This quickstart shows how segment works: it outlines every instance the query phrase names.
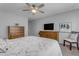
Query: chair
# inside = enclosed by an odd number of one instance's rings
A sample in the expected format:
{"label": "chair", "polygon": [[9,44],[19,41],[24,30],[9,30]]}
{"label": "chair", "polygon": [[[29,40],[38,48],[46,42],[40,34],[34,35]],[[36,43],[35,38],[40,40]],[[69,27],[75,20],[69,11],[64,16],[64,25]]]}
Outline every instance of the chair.
{"label": "chair", "polygon": [[63,44],[63,46],[65,46],[65,42],[71,43],[70,44],[70,50],[72,50],[72,44],[76,44],[77,46],[78,51],[79,50],[78,41],[79,37],[79,33],[77,32],[71,32],[68,38],[64,39]]}

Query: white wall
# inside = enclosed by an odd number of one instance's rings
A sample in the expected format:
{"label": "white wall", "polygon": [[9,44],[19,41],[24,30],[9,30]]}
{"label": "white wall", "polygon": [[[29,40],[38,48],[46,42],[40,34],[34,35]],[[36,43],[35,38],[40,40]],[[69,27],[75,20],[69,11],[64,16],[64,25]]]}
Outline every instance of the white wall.
{"label": "white wall", "polygon": [[[44,18],[40,20],[30,21],[32,22],[31,26],[32,25],[31,29],[32,31],[32,35],[38,36],[39,31],[43,30],[43,25],[46,23],[54,23],[55,25],[54,31],[59,31],[59,24],[65,22],[71,22],[72,24],[72,31],[79,31],[79,10],[73,10],[73,11],[62,13],[61,13],[57,15],[46,18]],[[69,33],[60,33],[59,39],[60,41],[61,44],[63,40],[63,39],[67,37]]]}
{"label": "white wall", "polygon": [[34,31],[35,27],[34,29],[35,25],[34,27],[34,21],[28,21],[28,30],[29,28],[28,33],[29,36],[34,36],[34,32],[36,31]]}
{"label": "white wall", "polygon": [[8,27],[9,26],[13,26],[17,23],[22,26],[25,26],[25,34],[27,37],[28,33],[28,21],[27,17],[23,16],[20,16],[16,14],[3,12],[0,12],[0,38],[7,38],[8,34],[7,26]]}

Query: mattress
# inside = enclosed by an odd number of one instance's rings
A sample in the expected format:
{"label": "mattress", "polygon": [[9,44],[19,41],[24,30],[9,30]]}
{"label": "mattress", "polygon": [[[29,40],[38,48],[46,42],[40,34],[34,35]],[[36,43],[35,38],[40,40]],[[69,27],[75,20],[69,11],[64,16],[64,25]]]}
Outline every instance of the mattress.
{"label": "mattress", "polygon": [[[62,56],[62,53],[59,45],[57,41],[52,39],[45,38],[33,36],[29,36],[27,37],[18,38],[11,40],[7,40],[6,48],[4,49],[5,51],[5,53],[0,53],[1,56]],[[6,49],[7,47],[7,51]]]}

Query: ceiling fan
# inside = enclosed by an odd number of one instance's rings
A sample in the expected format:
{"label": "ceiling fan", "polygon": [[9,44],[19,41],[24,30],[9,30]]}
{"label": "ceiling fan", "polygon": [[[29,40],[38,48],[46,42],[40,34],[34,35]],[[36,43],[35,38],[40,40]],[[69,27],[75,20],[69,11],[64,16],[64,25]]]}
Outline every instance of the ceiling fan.
{"label": "ceiling fan", "polygon": [[43,13],[45,12],[39,9],[45,6],[43,5],[45,4],[41,4],[37,6],[38,5],[34,4],[24,3],[29,7],[23,10],[24,11],[30,11],[34,14],[38,13],[37,12]]}

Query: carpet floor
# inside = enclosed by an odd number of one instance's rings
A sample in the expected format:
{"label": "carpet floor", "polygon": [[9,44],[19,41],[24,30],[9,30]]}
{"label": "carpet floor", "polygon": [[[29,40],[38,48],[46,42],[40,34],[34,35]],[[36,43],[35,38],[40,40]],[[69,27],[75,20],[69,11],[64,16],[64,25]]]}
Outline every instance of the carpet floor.
{"label": "carpet floor", "polygon": [[63,56],[79,56],[79,49],[78,51],[76,47],[72,47],[72,50],[69,49],[69,46],[66,46],[60,45]]}

